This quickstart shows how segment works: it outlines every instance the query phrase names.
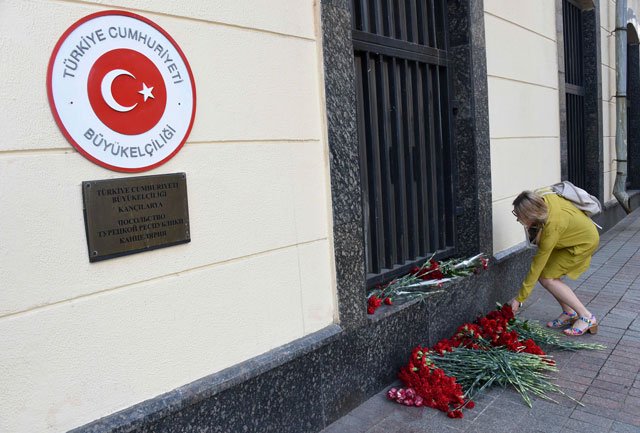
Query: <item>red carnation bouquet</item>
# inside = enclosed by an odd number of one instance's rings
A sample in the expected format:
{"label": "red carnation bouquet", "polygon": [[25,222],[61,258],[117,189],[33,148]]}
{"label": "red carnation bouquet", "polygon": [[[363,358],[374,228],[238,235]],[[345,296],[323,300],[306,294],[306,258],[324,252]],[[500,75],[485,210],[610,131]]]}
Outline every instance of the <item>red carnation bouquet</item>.
{"label": "red carnation bouquet", "polygon": [[441,340],[431,348],[418,346],[412,352],[408,364],[402,367],[398,376],[406,388],[392,388],[387,395],[389,399],[408,406],[429,406],[448,413],[448,417],[463,418],[462,408],[474,408],[473,398],[492,385],[513,386],[521,395],[527,404],[531,406],[530,394],[555,402],[548,394],[555,393],[566,395],[553,381],[549,373],[557,371],[553,360],[539,345],[571,350],[580,349],[604,349],[603,345],[578,343],[560,340],[555,332],[547,330],[535,323],[516,319],[510,306],[505,305],[471,323],[462,324],[451,338]]}

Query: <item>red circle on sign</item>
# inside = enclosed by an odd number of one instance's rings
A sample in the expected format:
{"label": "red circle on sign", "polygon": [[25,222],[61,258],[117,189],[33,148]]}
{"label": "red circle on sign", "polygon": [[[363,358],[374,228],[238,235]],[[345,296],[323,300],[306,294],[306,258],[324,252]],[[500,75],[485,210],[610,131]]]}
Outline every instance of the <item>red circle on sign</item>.
{"label": "red circle on sign", "polygon": [[89,73],[87,85],[89,101],[95,113],[102,122],[112,130],[125,135],[137,135],[147,132],[157,124],[165,111],[167,95],[163,77],[153,62],[140,52],[125,48],[112,50],[104,54],[96,60]]}

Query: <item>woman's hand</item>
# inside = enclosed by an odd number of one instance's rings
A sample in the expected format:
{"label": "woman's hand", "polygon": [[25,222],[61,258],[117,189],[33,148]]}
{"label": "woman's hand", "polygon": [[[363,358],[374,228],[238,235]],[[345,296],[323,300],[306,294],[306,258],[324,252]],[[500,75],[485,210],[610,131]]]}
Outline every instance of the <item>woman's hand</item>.
{"label": "woman's hand", "polygon": [[521,305],[521,303],[514,298],[513,299],[508,302],[508,303],[511,307],[514,314],[520,309]]}

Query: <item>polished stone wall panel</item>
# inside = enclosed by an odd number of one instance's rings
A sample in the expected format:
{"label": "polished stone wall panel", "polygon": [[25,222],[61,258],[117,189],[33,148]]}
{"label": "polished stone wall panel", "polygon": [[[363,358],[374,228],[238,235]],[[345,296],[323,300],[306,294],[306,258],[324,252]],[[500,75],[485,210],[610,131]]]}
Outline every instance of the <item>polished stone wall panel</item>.
{"label": "polished stone wall panel", "polygon": [[583,12],[584,61],[584,78],[585,96],[584,101],[585,123],[585,136],[586,140],[585,147],[585,189],[603,201],[604,196],[603,161],[603,139],[601,65],[601,47],[599,2],[595,2],[595,7],[588,11]]}
{"label": "polished stone wall panel", "polygon": [[460,210],[456,223],[456,249],[459,255],[464,256],[480,251],[485,252],[492,252],[493,248],[489,126],[488,95],[484,22],[484,2],[448,2],[451,75],[454,104],[453,129],[453,144],[456,155],[457,204]]}
{"label": "polished stone wall panel", "polygon": [[323,51],[328,140],[330,161],[332,206],[339,322],[346,328],[362,324],[366,314],[366,304],[364,300],[366,285],[362,205],[360,182],[359,149],[357,136],[355,82],[355,77],[351,36],[351,17],[348,2],[334,0],[320,2],[323,35]]}
{"label": "polished stone wall panel", "polygon": [[628,125],[628,137],[627,141],[628,149],[628,177],[630,189],[640,189],[640,49],[638,44],[629,44],[627,52],[628,58],[628,76],[627,80],[628,108],[628,115],[627,119]]}
{"label": "polished stone wall panel", "polygon": [[339,319],[341,325],[345,327],[352,327],[362,325],[366,318],[366,289],[364,240],[363,227],[359,222],[355,222],[334,226],[334,247],[338,297]]}
{"label": "polished stone wall panel", "polygon": [[560,157],[561,179],[567,179],[568,173],[568,152],[567,129],[566,89],[565,85],[566,81],[565,66],[564,40],[563,7],[563,0],[555,0],[556,24],[556,41],[558,57],[558,84],[559,106],[559,112],[560,120],[559,124],[560,144]]}
{"label": "polished stone wall panel", "polygon": [[322,8],[324,69],[326,106],[332,194],[334,224],[339,225],[362,220],[359,158],[357,131],[355,81],[353,50],[351,39],[351,16],[349,10],[323,3]]}

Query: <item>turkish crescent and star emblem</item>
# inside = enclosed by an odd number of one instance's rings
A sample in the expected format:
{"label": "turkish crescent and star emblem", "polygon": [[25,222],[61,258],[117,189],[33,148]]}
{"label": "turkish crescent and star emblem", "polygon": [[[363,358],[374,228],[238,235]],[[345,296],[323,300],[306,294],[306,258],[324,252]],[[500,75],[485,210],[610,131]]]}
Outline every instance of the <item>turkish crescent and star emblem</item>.
{"label": "turkish crescent and star emblem", "polygon": [[122,134],[131,135],[141,134],[149,130],[158,123],[164,112],[166,105],[166,90],[163,77],[152,61],[142,54],[129,49],[116,49],[103,54],[94,64],[89,74],[87,88],[90,103],[93,110],[100,120],[111,129]]}
{"label": "turkish crescent and star emblem", "polygon": [[195,114],[195,86],[189,65],[181,50],[169,35],[157,25],[144,17],[123,11],[106,11],[87,16],[70,27],[57,44],[50,60],[47,83],[50,104],[58,125],[69,142],[83,155],[97,164],[113,170],[134,172],[147,170],[159,166],[175,155],[185,142],[191,129]]}

